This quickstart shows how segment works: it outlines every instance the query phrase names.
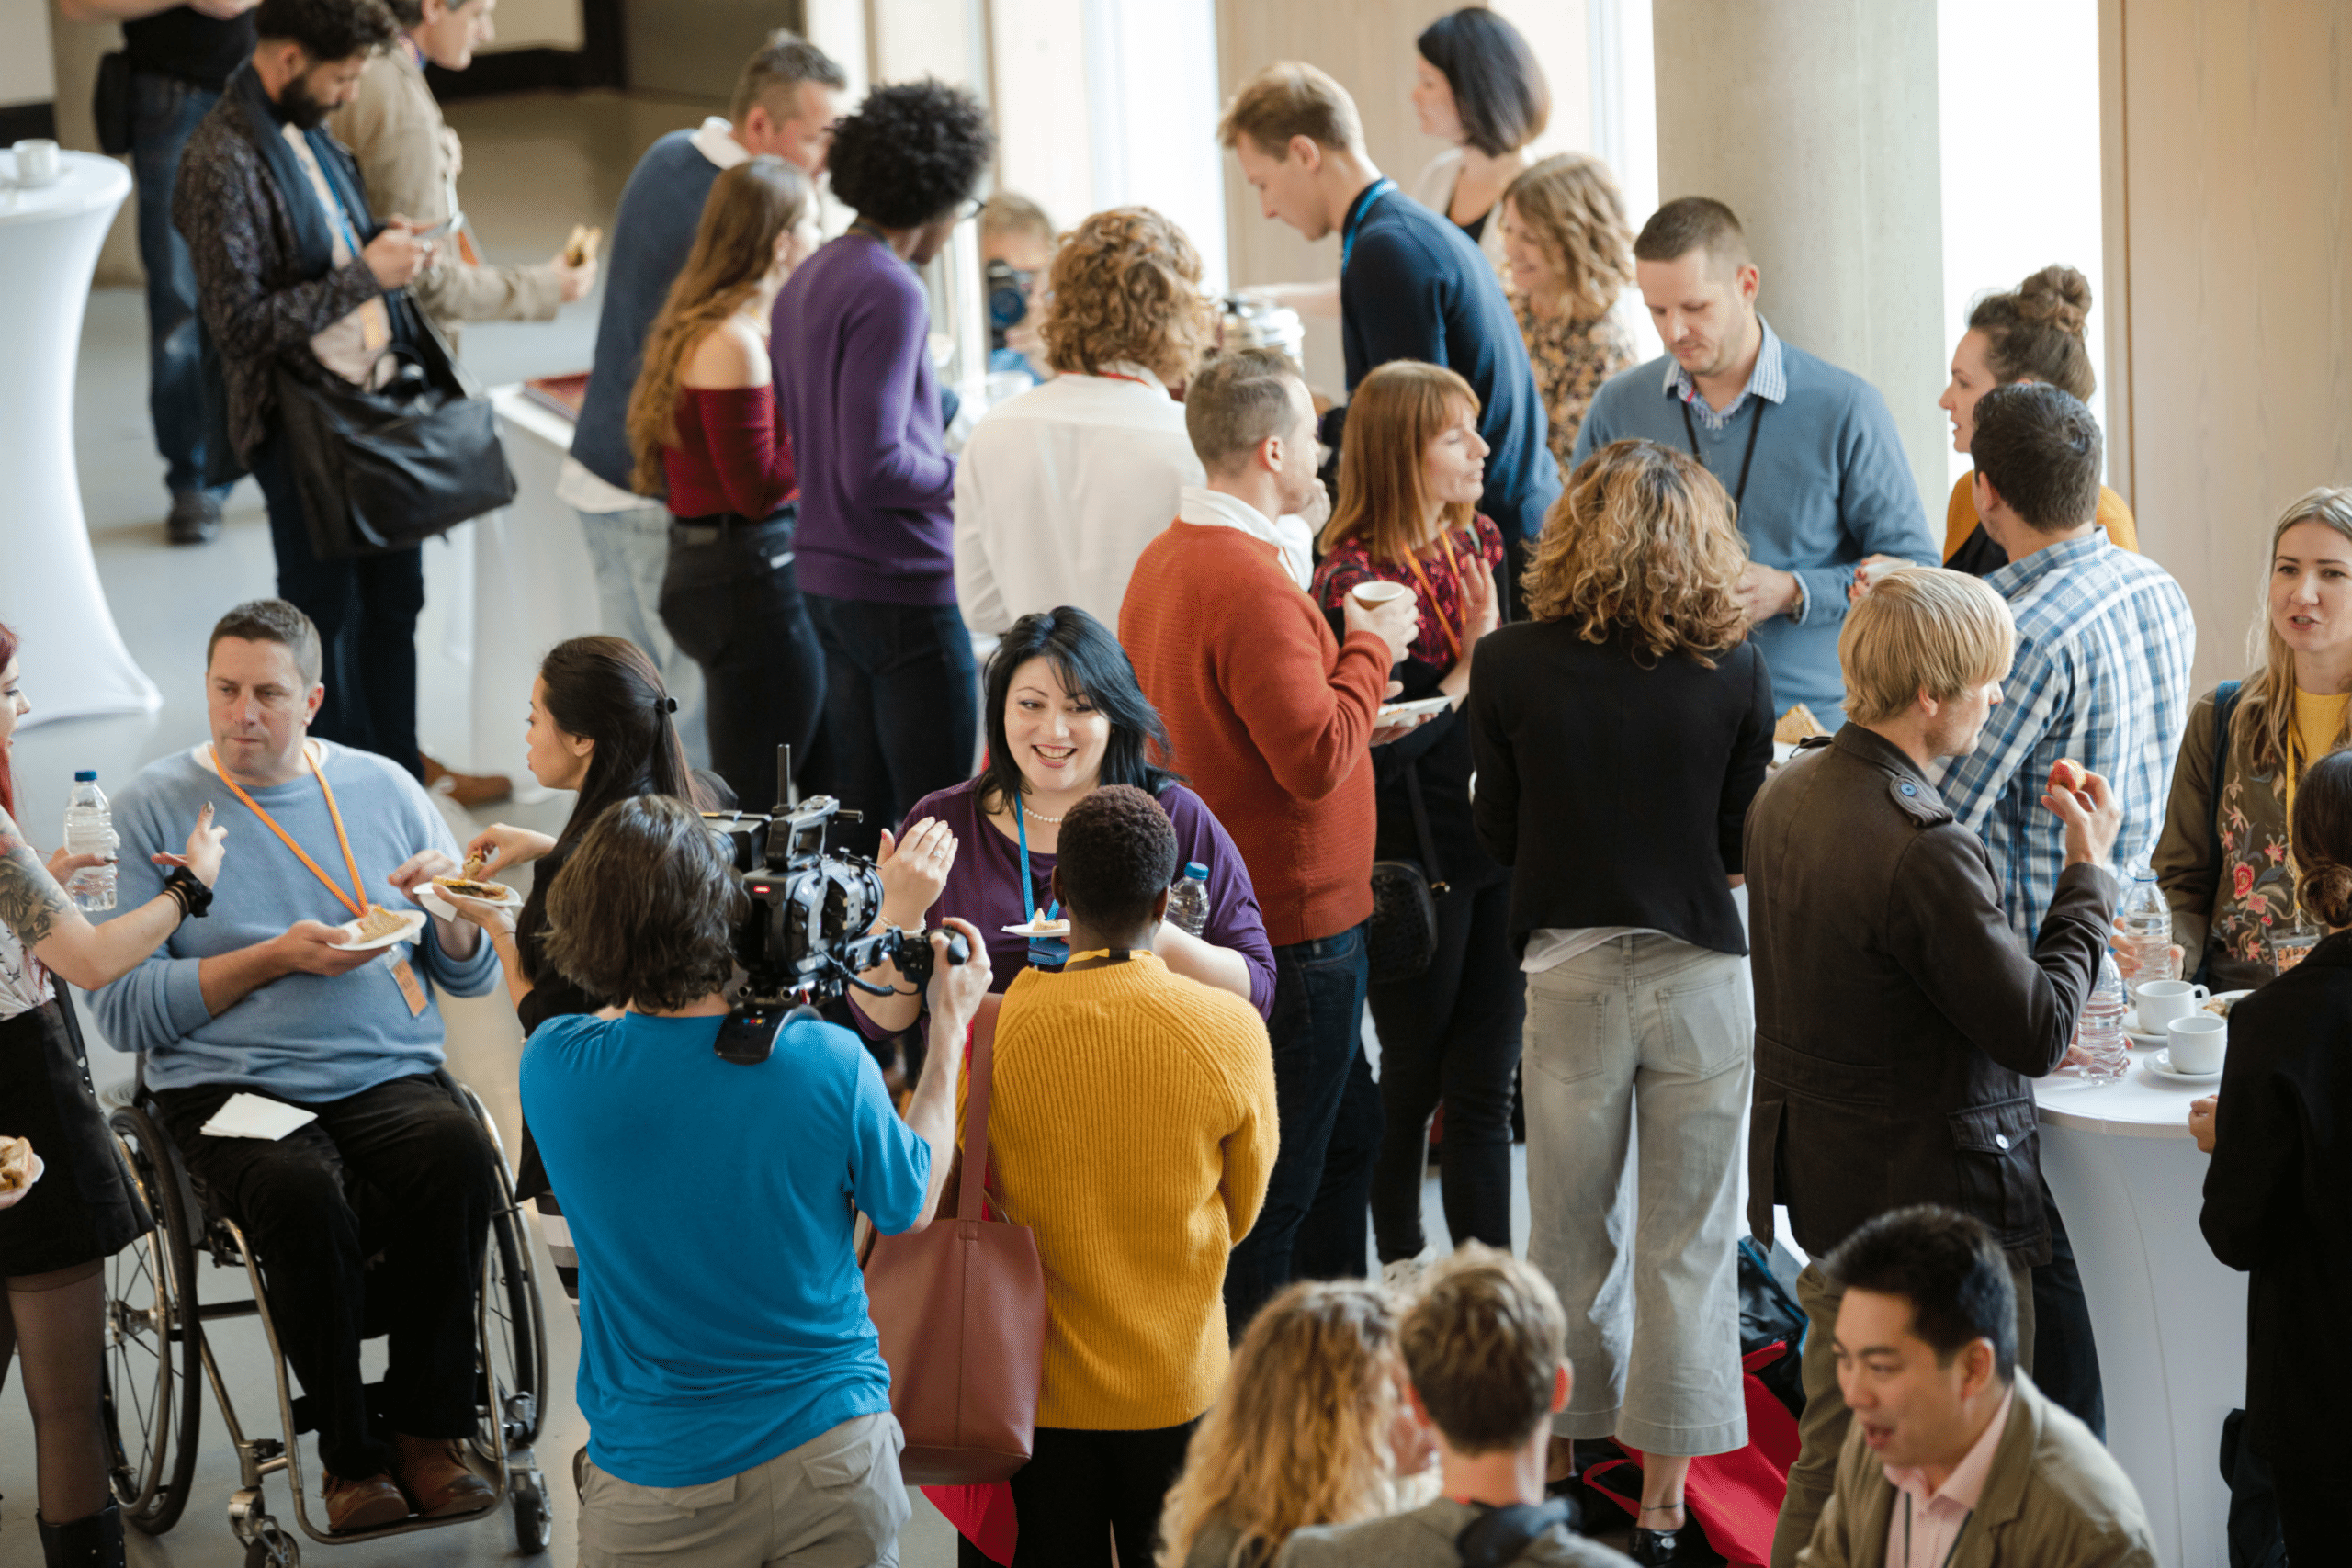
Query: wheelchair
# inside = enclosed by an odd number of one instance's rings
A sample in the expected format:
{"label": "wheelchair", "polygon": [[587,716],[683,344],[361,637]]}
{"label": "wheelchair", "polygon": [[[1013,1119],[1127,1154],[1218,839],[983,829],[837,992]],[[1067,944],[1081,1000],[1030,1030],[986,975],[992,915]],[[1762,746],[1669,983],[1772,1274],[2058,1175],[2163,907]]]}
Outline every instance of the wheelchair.
{"label": "wheelchair", "polygon": [[[322,1544],[343,1544],[481,1520],[509,1502],[517,1547],[526,1555],[547,1551],[553,1529],[548,1487],[533,1452],[542,1418],[548,1364],[545,1326],[526,1222],[514,1196],[512,1174],[495,1124],[478,1096],[443,1071],[436,1078],[475,1117],[495,1151],[496,1191],[477,1309],[477,1427],[464,1447],[497,1491],[490,1509],[443,1518],[413,1517],[377,1529],[331,1533],[311,1517],[299,1434],[307,1429],[263,1290],[261,1263],[235,1222],[207,1209],[140,1077],[107,1117],[120,1156],[154,1219],[154,1228],[108,1261],[104,1416],[112,1488],[126,1524],[153,1537],[171,1529],[188,1503],[204,1404],[198,1371],[209,1382],[238,1458],[241,1480],[227,1506],[229,1526],[245,1548],[245,1568],[297,1568],[300,1542],[266,1508],[265,1481],[275,1472],[287,1474],[300,1531]],[[213,1353],[209,1325],[246,1315],[258,1318],[269,1348],[282,1436],[246,1435]],[[244,1275],[250,1294],[242,1300],[198,1302],[198,1257]],[[353,1192],[366,1235],[368,1193]],[[371,1337],[383,1330],[371,1320],[364,1327]]]}

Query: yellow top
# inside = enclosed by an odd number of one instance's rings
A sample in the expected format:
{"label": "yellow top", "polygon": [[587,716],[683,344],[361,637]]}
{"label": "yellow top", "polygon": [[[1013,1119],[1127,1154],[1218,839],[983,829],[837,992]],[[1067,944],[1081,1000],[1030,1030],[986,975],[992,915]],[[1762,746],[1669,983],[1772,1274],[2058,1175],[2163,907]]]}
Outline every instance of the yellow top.
{"label": "yellow top", "polygon": [[1127,961],[1069,973],[1023,970],[1007,989],[995,1032],[989,1184],[1006,1218],[1034,1229],[1046,1277],[1049,1314],[1037,1423],[1042,1427],[1099,1430],[1148,1430],[1181,1425],[1206,1410],[1225,1378],[1229,1353],[1222,1292],[1229,1250],[1256,1223],[1276,1151],[1279,1118],[1266,1025],[1248,1000],[1170,973],[1159,956],[1141,953]]}
{"label": "yellow top", "polygon": [[2285,771],[2284,795],[2290,833],[2295,793],[2301,773],[2313,761],[2335,750],[2348,705],[2352,706],[2352,694],[2313,694],[2298,688],[2295,694],[2294,764]]}
{"label": "yellow top", "polygon": [[[1947,533],[1942,559],[1949,561],[1978,527],[1980,520],[1973,502],[1972,475],[1963,474],[1956,482],[1948,504]],[[2139,554],[2135,519],[2127,502],[2116,492],[2102,484],[2095,521],[2106,530],[2110,542]]]}

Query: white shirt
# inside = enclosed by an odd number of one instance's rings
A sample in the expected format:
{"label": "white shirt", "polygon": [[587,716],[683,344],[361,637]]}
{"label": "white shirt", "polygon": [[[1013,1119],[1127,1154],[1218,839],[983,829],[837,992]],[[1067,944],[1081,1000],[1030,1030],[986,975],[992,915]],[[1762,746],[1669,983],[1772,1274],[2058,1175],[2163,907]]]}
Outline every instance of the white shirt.
{"label": "white shirt", "polygon": [[[1408,194],[1422,205],[1449,219],[1454,188],[1460,175],[1464,154],[1459,147],[1439,153],[1414,181]],[[1502,243],[1500,197],[1489,211],[1476,243],[1499,276],[1507,271],[1507,260]]]}
{"label": "white shirt", "polygon": [[1275,521],[1246,502],[1202,485],[1186,484],[1181,491],[1179,519],[1192,525],[1233,527],[1277,547],[1283,567],[1303,592],[1308,590],[1313,568],[1313,537],[1306,522],[1292,514]]}

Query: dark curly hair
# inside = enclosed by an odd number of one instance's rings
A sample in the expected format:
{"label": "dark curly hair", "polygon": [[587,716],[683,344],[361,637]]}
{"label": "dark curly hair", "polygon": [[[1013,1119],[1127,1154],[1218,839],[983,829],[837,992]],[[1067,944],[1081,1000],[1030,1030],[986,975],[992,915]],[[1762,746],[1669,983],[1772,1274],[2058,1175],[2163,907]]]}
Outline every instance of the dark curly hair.
{"label": "dark curly hair", "polygon": [[346,60],[389,48],[399,36],[400,28],[392,11],[380,0],[263,0],[254,13],[254,29],[259,39],[290,41],[299,45],[313,62]]}
{"label": "dark curly hair", "polygon": [[1155,901],[1168,891],[1178,869],[1179,849],[1172,824],[1157,800],[1138,787],[1111,784],[1095,789],[1072,807],[1062,822],[1057,852],[1056,889],[1074,917],[1099,930],[1129,931],[1152,919]]}
{"label": "dark curly hair", "polygon": [[869,222],[888,230],[906,230],[932,222],[974,194],[995,154],[996,140],[984,108],[968,91],[930,78],[873,89],[857,111],[837,124],[828,158],[833,194]]}
{"label": "dark curly hair", "polygon": [[548,891],[546,952],[558,972],[594,996],[631,1002],[641,1010],[675,1011],[724,988],[733,975],[733,931],[747,903],[729,855],[691,806],[668,796],[648,795],[619,799],[598,815]]}

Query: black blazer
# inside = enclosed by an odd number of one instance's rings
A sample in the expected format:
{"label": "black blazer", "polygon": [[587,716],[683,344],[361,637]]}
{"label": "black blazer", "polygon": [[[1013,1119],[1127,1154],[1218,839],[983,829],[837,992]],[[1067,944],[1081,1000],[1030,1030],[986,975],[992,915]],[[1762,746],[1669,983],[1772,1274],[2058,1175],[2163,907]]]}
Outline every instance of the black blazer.
{"label": "black blazer", "polygon": [[1601,644],[1584,640],[1569,622],[1523,622],[1500,627],[1478,644],[1466,708],[1476,770],[1474,818],[1478,836],[1495,859],[1515,868],[1509,928],[1517,949],[1537,929],[1623,926],[1649,928],[1717,953],[1745,954],[1747,944],[1725,879],[1743,871],[1742,824],[1770,761],[1774,714],[1769,674],[1752,642],[1717,655],[1713,670],[1679,654],[1645,668],[1622,636]]}
{"label": "black blazer", "polygon": [[2215,1148],[2204,1184],[2200,1227],[2218,1259],[2249,1274],[2246,1438],[2266,1457],[2339,1473],[2352,1460],[2343,1413],[2352,1403],[2352,1342],[2344,1332],[2346,1303],[2352,1302],[2352,932],[2328,936],[2299,964],[2234,1006],[2217,1111]]}

